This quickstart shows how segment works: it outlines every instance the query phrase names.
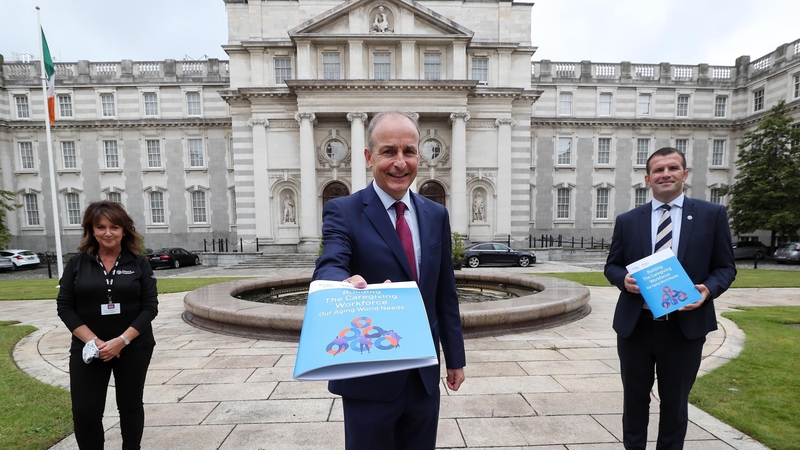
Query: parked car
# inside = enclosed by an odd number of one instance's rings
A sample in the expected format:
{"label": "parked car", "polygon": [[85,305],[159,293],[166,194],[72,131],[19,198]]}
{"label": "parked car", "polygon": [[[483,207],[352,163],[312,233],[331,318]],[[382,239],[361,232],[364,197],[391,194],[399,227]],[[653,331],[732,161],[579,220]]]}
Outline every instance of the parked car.
{"label": "parked car", "polygon": [[505,245],[496,243],[483,243],[470,246],[466,251],[466,262],[468,266],[474,268],[483,265],[517,265],[522,267],[526,267],[536,263],[536,257],[534,253],[525,251],[517,251],[510,248]]}
{"label": "parked car", "polygon": [[146,255],[152,268],[167,267],[178,268],[182,266],[195,265],[200,265],[200,260],[199,256],[182,248],[161,248],[163,249],[156,250]]}
{"label": "parked car", "polygon": [[4,272],[8,270],[14,270],[14,266],[10,258],[4,256],[0,256],[0,272]]}
{"label": "parked car", "polygon": [[40,264],[40,260],[36,253],[29,250],[11,249],[7,249],[5,250],[0,250],[0,257],[8,257],[11,261],[13,267],[9,270],[15,270],[21,268],[35,268]]}
{"label": "parked car", "polygon": [[800,263],[800,242],[792,242],[783,245],[776,250],[773,255],[774,260],[779,263],[785,263],[789,262]]}
{"label": "parked car", "polygon": [[751,259],[758,258],[760,259],[769,254],[768,250],[764,244],[758,241],[740,241],[733,244],[734,259]]}

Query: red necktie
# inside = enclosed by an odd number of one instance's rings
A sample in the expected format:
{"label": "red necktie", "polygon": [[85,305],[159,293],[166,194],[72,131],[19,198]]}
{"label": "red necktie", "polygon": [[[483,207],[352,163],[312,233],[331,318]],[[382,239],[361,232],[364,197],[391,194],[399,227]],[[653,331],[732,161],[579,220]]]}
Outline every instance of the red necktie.
{"label": "red necktie", "polygon": [[416,260],[414,250],[413,240],[410,228],[404,216],[406,205],[401,202],[396,202],[394,205],[397,217],[396,220],[396,231],[406,254],[411,270],[412,275],[415,281],[418,281],[416,265]]}

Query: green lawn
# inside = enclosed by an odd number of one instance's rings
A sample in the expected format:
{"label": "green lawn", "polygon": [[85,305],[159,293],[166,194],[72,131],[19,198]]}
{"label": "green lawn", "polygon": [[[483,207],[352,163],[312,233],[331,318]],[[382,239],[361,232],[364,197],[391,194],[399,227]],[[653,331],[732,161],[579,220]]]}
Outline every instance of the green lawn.
{"label": "green lawn", "polygon": [[800,307],[747,307],[741,312],[724,313],[723,316],[734,321],[746,334],[745,348],[737,358],[697,380],[690,396],[691,403],[730,425],[751,436],[773,450],[800,450],[800,354]]}
{"label": "green lawn", "polygon": [[72,418],[69,392],[41,382],[25,374],[16,367],[11,355],[13,348],[18,341],[35,330],[33,326],[12,326],[14,322],[0,322],[0,448],[6,450],[35,450],[48,448],[72,432]]}
{"label": "green lawn", "polygon": [[[732,287],[735,288],[796,288],[800,287],[800,271],[782,270],[744,269],[738,269],[737,275]],[[611,286],[602,272],[567,272],[565,273],[537,273],[533,275],[539,275],[570,280],[580,283],[587,286]]]}

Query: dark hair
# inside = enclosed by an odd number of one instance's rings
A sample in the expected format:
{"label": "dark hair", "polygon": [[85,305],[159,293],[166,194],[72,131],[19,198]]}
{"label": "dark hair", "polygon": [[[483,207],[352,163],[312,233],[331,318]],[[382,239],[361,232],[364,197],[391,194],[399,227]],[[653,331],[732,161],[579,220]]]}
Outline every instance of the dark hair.
{"label": "dark hair", "polygon": [[121,226],[125,234],[122,238],[121,244],[123,249],[126,249],[135,255],[140,254],[143,240],[142,236],[136,232],[133,220],[120,203],[109,201],[99,201],[89,204],[85,209],[82,220],[83,234],[82,240],[78,247],[78,251],[87,253],[91,255],[96,255],[99,249],[99,244],[94,236],[94,225],[99,221],[101,217],[106,217],[112,224]]}
{"label": "dark hair", "polygon": [[686,162],[686,158],[684,153],[677,149],[672,147],[664,147],[657,150],[648,157],[646,164],[646,172],[649,176],[650,172],[650,162],[653,157],[658,156],[667,156],[676,153],[680,155],[682,163],[682,168],[685,170],[687,166]]}
{"label": "dark hair", "polygon": [[372,137],[374,129],[377,125],[384,117],[392,115],[399,115],[408,118],[415,126],[418,136],[421,137],[421,130],[417,118],[410,113],[398,111],[386,111],[377,114],[372,118],[368,126],[367,133],[367,141],[366,145],[370,152],[372,152]]}

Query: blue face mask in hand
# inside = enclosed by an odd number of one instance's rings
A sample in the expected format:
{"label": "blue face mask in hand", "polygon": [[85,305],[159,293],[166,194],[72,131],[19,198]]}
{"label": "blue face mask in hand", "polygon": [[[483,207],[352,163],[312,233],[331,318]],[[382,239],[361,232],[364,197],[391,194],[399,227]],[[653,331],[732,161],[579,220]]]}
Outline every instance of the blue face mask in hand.
{"label": "blue face mask in hand", "polygon": [[86,343],[83,349],[82,354],[83,361],[88,364],[95,358],[99,357],[99,350],[96,344],[94,338]]}

